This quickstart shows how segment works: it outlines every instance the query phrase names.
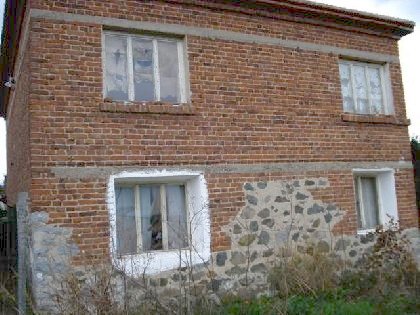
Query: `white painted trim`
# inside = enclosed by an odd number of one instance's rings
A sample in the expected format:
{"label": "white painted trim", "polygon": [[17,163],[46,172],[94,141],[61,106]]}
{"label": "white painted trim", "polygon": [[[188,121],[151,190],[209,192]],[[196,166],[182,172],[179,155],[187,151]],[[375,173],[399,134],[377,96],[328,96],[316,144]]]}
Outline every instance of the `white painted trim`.
{"label": "white painted trim", "polygon": [[169,242],[168,237],[168,225],[167,214],[166,193],[166,187],[163,183],[160,186],[160,202],[161,206],[160,210],[161,214],[162,234],[162,249],[167,250],[169,249],[168,242]]}
{"label": "white painted trim", "polygon": [[152,41],[153,45],[153,64],[154,82],[155,94],[155,98],[158,102],[161,99],[160,82],[159,63],[158,46],[156,38],[155,37]]}
{"label": "white painted trim", "polygon": [[184,54],[183,50],[184,44],[180,41],[177,42],[178,63],[178,70],[179,90],[180,97],[179,102],[181,103],[185,103],[187,102],[186,97],[186,89],[185,70],[186,72],[184,61]]}
{"label": "white painted trim", "polygon": [[135,197],[135,204],[134,202],[135,207],[135,211],[136,231],[137,249],[137,253],[141,252],[142,248],[143,248],[142,239],[142,229],[141,210],[141,206],[140,208],[141,202],[141,197],[139,185],[135,185],[134,191]]}
{"label": "white painted trim", "polygon": [[132,37],[130,36],[126,36],[127,44],[127,54],[126,52],[127,58],[127,73],[128,93],[128,98],[130,101],[134,101],[135,97],[134,84],[134,79],[133,58]]}
{"label": "white painted trim", "polygon": [[[376,178],[376,186],[378,201],[379,215],[378,219],[380,224],[384,226],[390,223],[392,218],[397,222],[399,217],[398,210],[396,191],[395,182],[395,173],[394,169],[390,168],[382,168],[380,169],[353,169],[353,176],[357,178],[359,176],[371,176]],[[366,231],[371,232],[371,229],[362,229],[358,230],[358,234],[362,234]]]}
{"label": "white painted trim", "polygon": [[377,230],[373,229],[362,229],[357,231],[357,235],[366,235],[370,233],[373,233]]}
{"label": "white painted trim", "polygon": [[[199,172],[189,171],[177,171],[157,170],[156,169],[133,172],[123,172],[109,177],[107,192],[107,204],[109,212],[110,226],[110,251],[113,264],[118,269],[132,276],[140,276],[143,274],[154,274],[168,270],[186,266],[191,263],[196,264],[200,264],[206,262],[210,259],[210,218],[208,204],[208,199],[207,184],[203,174]],[[115,191],[115,183],[136,182],[140,183],[149,182],[166,183],[168,179],[170,181],[184,182],[186,187],[188,197],[186,203],[189,210],[188,224],[191,224],[191,240],[190,249],[145,252],[140,254],[118,256],[115,246],[116,242],[116,214]]]}

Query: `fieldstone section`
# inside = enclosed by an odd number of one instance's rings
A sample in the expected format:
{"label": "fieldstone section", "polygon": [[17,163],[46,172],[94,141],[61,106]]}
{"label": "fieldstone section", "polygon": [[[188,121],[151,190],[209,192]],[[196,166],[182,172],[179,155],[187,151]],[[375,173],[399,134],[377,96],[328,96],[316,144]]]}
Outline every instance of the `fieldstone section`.
{"label": "fieldstone section", "polygon": [[258,231],[258,222],[256,221],[251,221],[250,223],[250,227],[249,227],[251,232],[254,232]]}
{"label": "fieldstone section", "polygon": [[265,189],[267,186],[267,182],[258,182],[257,185],[258,188],[261,189]]}
{"label": "fieldstone section", "polygon": [[259,217],[265,219],[263,218],[268,218],[270,215],[270,210],[266,208],[265,208],[259,212],[258,211],[258,215]]}
{"label": "fieldstone section", "polygon": [[246,261],[246,257],[243,252],[235,251],[231,253],[231,257],[230,261],[233,265],[237,265],[244,264]]}
{"label": "fieldstone section", "polygon": [[258,244],[268,245],[270,240],[270,234],[266,231],[261,231],[260,235],[258,237]]}
{"label": "fieldstone section", "polygon": [[72,269],[70,262],[73,256],[79,253],[78,247],[71,241],[72,229],[67,227],[59,227],[47,223],[49,219],[48,213],[44,212],[32,212],[29,217],[30,243],[30,256],[32,267],[32,286],[34,297],[37,304],[38,310],[53,310],[55,306],[53,298],[59,289],[64,276]]}
{"label": "fieldstone section", "polygon": [[248,246],[252,244],[256,238],[256,235],[254,234],[248,234],[243,236],[239,239],[238,244],[241,246]]}
{"label": "fieldstone section", "polygon": [[239,224],[235,224],[233,227],[233,232],[234,234],[238,234],[242,233],[242,228]]}
{"label": "fieldstone section", "polygon": [[225,252],[220,252],[216,254],[216,262],[217,266],[224,266],[227,259],[227,253]]}
{"label": "fieldstone section", "polygon": [[247,200],[250,204],[255,205],[257,205],[258,201],[258,199],[256,197],[251,195],[247,195]]}
{"label": "fieldstone section", "polygon": [[[293,253],[294,250],[303,253],[313,252],[328,253],[333,251],[347,261],[356,263],[367,249],[373,244],[374,239],[371,235],[361,236],[345,236],[335,237],[332,231],[334,225],[341,221],[344,213],[335,203],[327,203],[313,198],[311,189],[323,189],[329,187],[329,181],[325,178],[307,178],[302,180],[244,183],[244,194],[246,203],[242,211],[222,230],[227,233],[231,230],[231,258],[227,260],[225,265],[215,270],[215,274],[220,274],[226,279],[230,279],[230,292],[234,292],[246,283],[260,290],[268,290],[267,283],[267,271],[280,259],[277,254]],[[245,277],[241,272],[246,273]]]}

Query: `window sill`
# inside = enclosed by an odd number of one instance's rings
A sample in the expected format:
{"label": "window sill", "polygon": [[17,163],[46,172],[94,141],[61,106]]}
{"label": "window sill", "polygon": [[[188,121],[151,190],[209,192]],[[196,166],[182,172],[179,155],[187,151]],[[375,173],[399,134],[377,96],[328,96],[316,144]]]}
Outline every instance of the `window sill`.
{"label": "window sill", "polygon": [[135,102],[113,101],[108,101],[104,100],[100,105],[100,111],[107,112],[111,112],[118,113],[116,112],[133,113],[141,113],[160,114],[183,115],[193,115],[194,113],[191,103],[185,103],[177,105],[161,102]]}
{"label": "window sill", "polygon": [[409,126],[410,124],[410,120],[405,118],[397,118],[396,116],[392,115],[368,115],[348,113],[342,113],[341,116],[342,121],[349,122],[365,123],[378,124],[389,124],[405,126]]}
{"label": "window sill", "polygon": [[361,235],[366,236],[364,235],[372,234],[376,232],[376,229],[364,229],[362,230],[357,230],[357,235]]}

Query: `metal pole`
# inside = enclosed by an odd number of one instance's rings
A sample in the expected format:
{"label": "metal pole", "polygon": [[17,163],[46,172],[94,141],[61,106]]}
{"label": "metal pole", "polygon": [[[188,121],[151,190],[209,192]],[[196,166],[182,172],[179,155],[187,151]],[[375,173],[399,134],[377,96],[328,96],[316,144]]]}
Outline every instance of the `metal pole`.
{"label": "metal pole", "polygon": [[16,206],[17,218],[17,230],[18,252],[18,274],[17,293],[18,315],[26,315],[26,264],[27,256],[26,258],[27,246],[27,239],[26,235],[27,225],[28,201],[28,192],[20,192],[18,195],[17,208]]}

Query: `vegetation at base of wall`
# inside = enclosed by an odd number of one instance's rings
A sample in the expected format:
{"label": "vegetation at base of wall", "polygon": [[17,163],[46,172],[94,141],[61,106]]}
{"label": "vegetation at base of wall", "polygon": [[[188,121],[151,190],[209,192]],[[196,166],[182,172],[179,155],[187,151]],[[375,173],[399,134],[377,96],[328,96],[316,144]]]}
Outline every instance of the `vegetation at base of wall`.
{"label": "vegetation at base of wall", "polygon": [[399,228],[397,223],[392,220],[387,228],[380,227],[375,231],[376,241],[370,252],[355,267],[349,268],[334,254],[318,253],[311,250],[304,253],[295,253],[287,259],[281,259],[277,265],[271,271],[269,279],[278,294],[272,297],[264,297],[252,300],[235,299],[226,301],[220,306],[219,310],[210,314],[255,315],[263,314],[314,315],[320,314],[329,315],[357,315],[382,314],[386,315],[415,314],[420,314],[420,273],[412,256],[410,245],[407,239]]}
{"label": "vegetation at base of wall", "polygon": [[0,274],[0,314],[6,314],[15,310],[16,302],[16,298],[14,293],[16,288],[16,275],[12,272],[8,272],[2,271]]}
{"label": "vegetation at base of wall", "polygon": [[[385,229],[381,227],[375,231],[375,244],[356,265],[351,267],[335,252],[318,252],[309,243],[305,251],[282,250],[277,259],[277,263],[270,271],[268,279],[272,287],[272,295],[252,298],[241,296],[225,296],[220,299],[211,299],[204,291],[187,296],[185,288],[180,288],[179,296],[172,300],[173,304],[165,304],[165,299],[143,278],[134,283],[134,279],[127,279],[126,285],[135,285],[138,290],[142,290],[141,299],[129,296],[129,292],[119,300],[114,299],[121,287],[116,287],[114,281],[115,275],[122,275],[110,266],[98,266],[89,273],[90,277],[82,279],[75,274],[71,274],[65,277],[54,299],[57,306],[57,314],[128,315],[146,314],[237,315],[260,315],[264,314],[311,315],[360,315],[378,314],[389,315],[420,314],[420,273],[413,259],[409,242],[396,223],[391,220],[391,224]],[[13,294],[4,285],[0,291],[0,298],[10,309],[14,308],[15,302]],[[193,283],[184,284],[193,287]]]}
{"label": "vegetation at base of wall", "polygon": [[396,295],[390,295],[378,300],[369,297],[349,298],[345,290],[334,290],[336,291],[318,292],[317,296],[309,295],[293,295],[286,301],[278,297],[265,297],[249,301],[239,299],[232,301],[226,302],[216,311],[210,314],[250,315],[275,314],[302,315],[316,315],[320,314],[327,315],[358,315],[381,314],[386,315],[415,314],[419,314],[420,310],[420,303],[417,299]]}

